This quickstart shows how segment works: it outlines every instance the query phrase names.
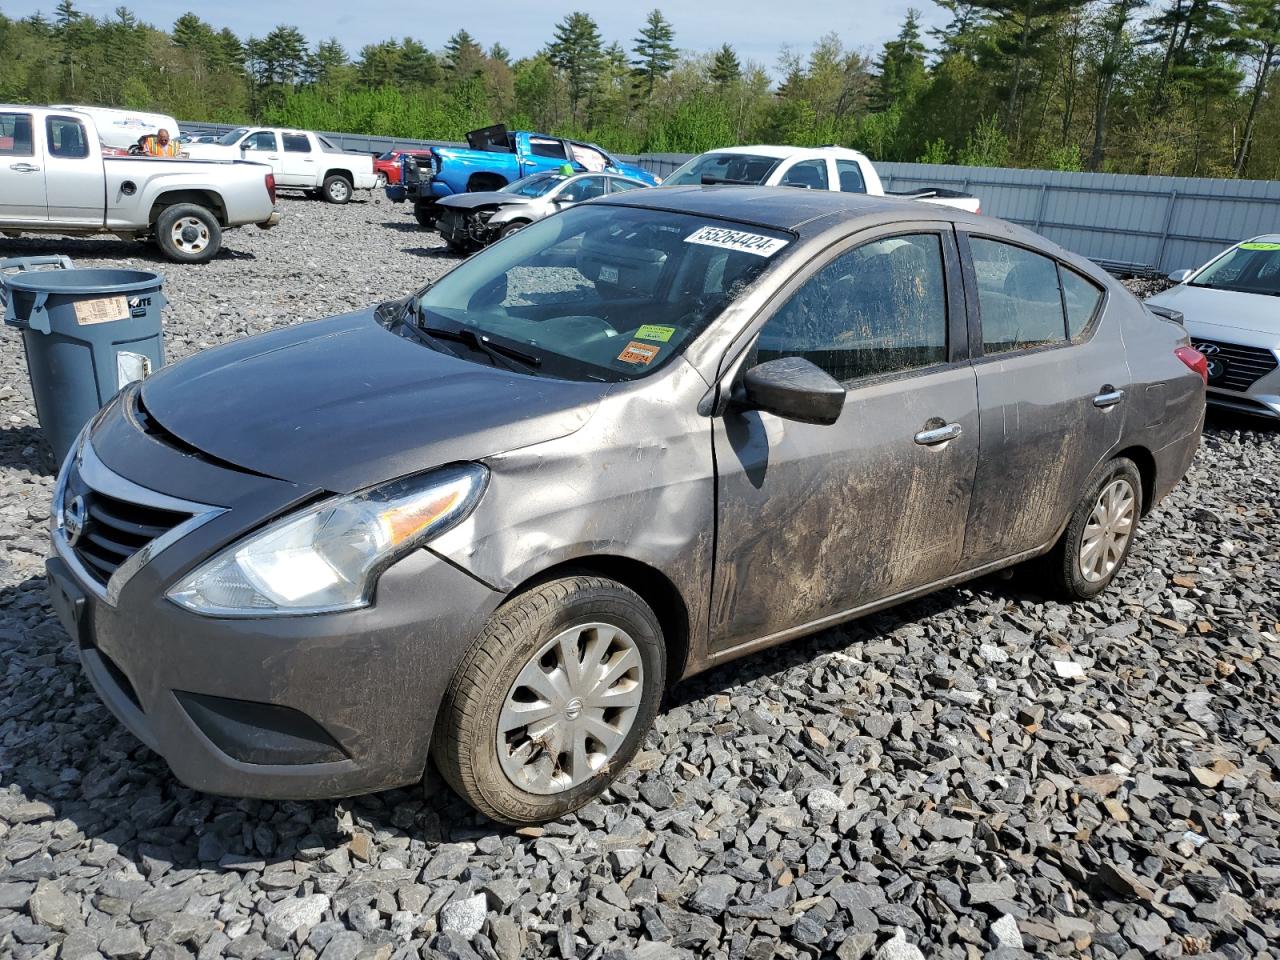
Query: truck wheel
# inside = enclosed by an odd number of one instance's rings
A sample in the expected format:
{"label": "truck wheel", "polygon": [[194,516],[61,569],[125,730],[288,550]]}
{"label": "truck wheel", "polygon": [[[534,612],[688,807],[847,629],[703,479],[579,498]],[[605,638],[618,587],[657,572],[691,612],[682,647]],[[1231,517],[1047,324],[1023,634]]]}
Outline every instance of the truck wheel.
{"label": "truck wheel", "polygon": [[351,181],[341,174],[334,174],[329,176],[324,180],[322,188],[323,196],[328,202],[336,204],[346,204],[352,197],[352,186]]}
{"label": "truck wheel", "polygon": [[212,259],[221,248],[221,229],[215,217],[207,208],[194,204],[174,204],[163,209],[156,221],[154,228],[156,241],[165,255],[171,260],[182,263],[203,263]]}
{"label": "truck wheel", "polygon": [[633,757],[656,716],[665,681],[665,650],[661,628],[651,609],[637,594],[615,581],[593,576],[577,576],[554,580],[511,600],[496,612],[460,663],[448,687],[434,733],[432,752],[437,768],[454,790],[483,814],[508,824],[528,824],[554,819],[580,807],[601,793]]}
{"label": "truck wheel", "polygon": [[436,226],[437,217],[434,204],[415,204],[414,211],[415,218],[421,227],[428,229],[432,229]]}

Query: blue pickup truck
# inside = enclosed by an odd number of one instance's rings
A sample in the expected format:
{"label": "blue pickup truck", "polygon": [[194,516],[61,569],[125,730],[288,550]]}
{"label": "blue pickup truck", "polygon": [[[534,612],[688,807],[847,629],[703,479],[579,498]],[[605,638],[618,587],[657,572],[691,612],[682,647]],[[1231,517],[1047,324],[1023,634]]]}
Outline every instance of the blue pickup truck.
{"label": "blue pickup truck", "polygon": [[622,175],[654,186],[660,182],[658,178],[634,165],[620,162],[595,145],[537,133],[509,131],[500,124],[467,133],[468,148],[432,147],[430,157],[403,155],[401,183],[386,187],[387,197],[394,202],[412,202],[419,225],[434,228],[437,217],[436,204],[440,198],[461,193],[496,190],[511,182],[534,173],[559,170],[567,164],[577,171],[607,172]]}

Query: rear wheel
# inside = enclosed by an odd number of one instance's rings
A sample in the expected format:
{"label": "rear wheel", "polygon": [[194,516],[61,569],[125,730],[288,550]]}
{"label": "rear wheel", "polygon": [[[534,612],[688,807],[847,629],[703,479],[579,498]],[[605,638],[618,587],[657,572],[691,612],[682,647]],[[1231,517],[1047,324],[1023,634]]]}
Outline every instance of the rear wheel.
{"label": "rear wheel", "polygon": [[1051,589],[1068,599],[1088,599],[1098,595],[1110,584],[1127,559],[1136,533],[1143,506],[1142,480],[1137,466],[1128,458],[1116,458],[1095,471],[1084,495],[1077,504],[1060,541],[1044,560],[1044,567]]}
{"label": "rear wheel", "polygon": [[465,800],[491,818],[514,825],[552,820],[580,807],[601,793],[632,758],[655,718],[665,681],[665,650],[661,629],[651,609],[636,593],[616,582],[597,577],[579,576],[552,581],[516,598],[499,609],[460,663],[447,691],[436,727],[432,753],[440,773]]}
{"label": "rear wheel", "polygon": [[345,204],[351,199],[353,188],[350,180],[339,174],[334,174],[325,179],[322,186],[322,194],[328,202],[336,204]]}
{"label": "rear wheel", "polygon": [[170,259],[182,263],[205,263],[218,253],[221,243],[221,230],[216,218],[207,208],[194,204],[175,204],[164,209],[157,218],[154,229],[155,240],[163,252]]}

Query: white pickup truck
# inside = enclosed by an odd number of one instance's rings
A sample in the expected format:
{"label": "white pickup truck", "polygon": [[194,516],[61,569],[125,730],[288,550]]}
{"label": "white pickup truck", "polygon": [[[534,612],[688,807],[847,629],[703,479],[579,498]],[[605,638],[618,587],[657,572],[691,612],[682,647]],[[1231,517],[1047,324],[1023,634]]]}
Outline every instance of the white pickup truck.
{"label": "white pickup truck", "polygon": [[258,127],[241,127],[230,131],[215,143],[189,143],[185,151],[193,158],[222,159],[247,159],[271,165],[278,187],[303,190],[321,195],[327,201],[339,204],[348,203],[355,189],[372,189],[382,184],[374,170],[372,155],[342,151],[324,136],[308,131]]}
{"label": "white pickup truck", "polygon": [[265,230],[278,222],[272,172],[261,164],[103,156],[99,136],[91,116],[73,110],[0,104],[0,233],[11,238],[26,233],[84,234],[107,233],[126,238],[152,238],[172,261],[202,264],[219,251],[223,230],[252,223]]}
{"label": "white pickup truck", "polygon": [[879,176],[870,160],[861,152],[836,146],[804,147],[757,145],[717,149],[693,157],[663,181],[663,185],[731,184],[776,185],[862,194],[928,202],[980,213],[980,199],[966,193],[933,187],[902,193],[885,192]]}

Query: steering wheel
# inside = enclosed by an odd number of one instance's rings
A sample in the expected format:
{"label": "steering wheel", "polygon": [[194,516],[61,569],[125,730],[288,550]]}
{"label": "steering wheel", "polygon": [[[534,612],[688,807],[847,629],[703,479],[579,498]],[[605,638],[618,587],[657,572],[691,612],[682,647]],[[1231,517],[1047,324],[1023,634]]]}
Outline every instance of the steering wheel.
{"label": "steering wheel", "polygon": [[143,147],[135,143],[129,146],[127,152],[131,156],[140,156],[144,155]]}

